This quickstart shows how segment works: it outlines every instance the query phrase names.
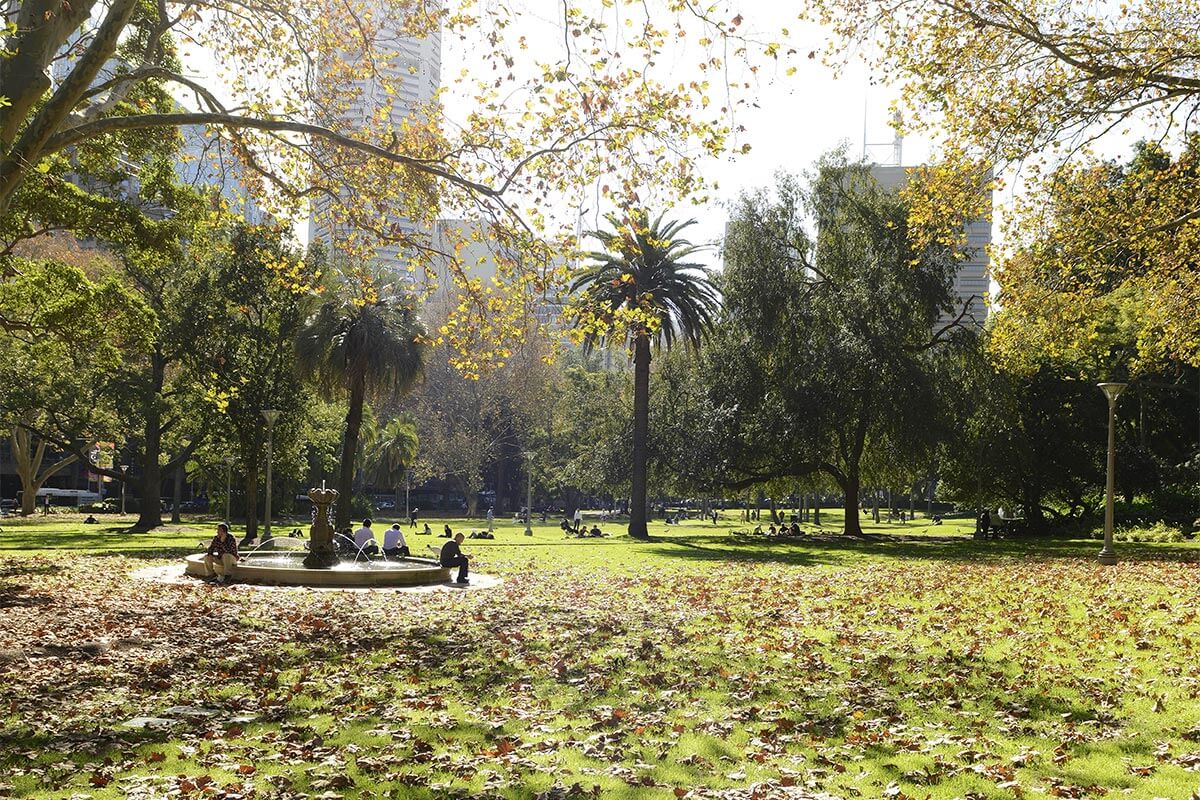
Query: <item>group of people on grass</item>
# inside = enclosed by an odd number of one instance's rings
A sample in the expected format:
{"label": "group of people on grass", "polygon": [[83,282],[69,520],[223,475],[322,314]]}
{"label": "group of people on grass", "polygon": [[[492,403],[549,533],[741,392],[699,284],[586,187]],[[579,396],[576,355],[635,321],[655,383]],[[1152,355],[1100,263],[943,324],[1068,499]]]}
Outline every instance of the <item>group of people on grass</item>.
{"label": "group of people on grass", "polygon": [[[209,544],[204,557],[205,578],[220,584],[226,584],[231,580],[239,559],[238,542],[225,523],[218,523],[217,532]],[[362,526],[353,532],[348,527],[338,540],[338,548],[345,555],[357,558],[361,555],[378,556],[381,550],[374,537],[371,518],[362,520]],[[462,552],[460,546],[466,537],[460,532],[455,534],[447,523],[444,536],[449,539],[442,547],[439,553],[440,566],[458,569],[456,584],[468,584],[468,556]],[[399,524],[393,524],[384,534],[382,553],[386,558],[407,558],[411,554]],[[489,532],[474,538],[494,538]]]}
{"label": "group of people on grass", "polygon": [[765,535],[769,537],[780,536],[797,536],[805,534],[797,522],[793,521],[790,525],[781,522],[777,528],[773,522],[765,531],[761,525],[757,525],[754,529],[754,534]]}

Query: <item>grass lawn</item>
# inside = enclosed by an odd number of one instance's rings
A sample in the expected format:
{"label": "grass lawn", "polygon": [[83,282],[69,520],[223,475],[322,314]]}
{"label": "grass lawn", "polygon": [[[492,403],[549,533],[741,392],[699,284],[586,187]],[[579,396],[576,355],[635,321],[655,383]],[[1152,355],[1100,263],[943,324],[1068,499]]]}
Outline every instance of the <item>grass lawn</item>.
{"label": "grass lawn", "polygon": [[[801,539],[773,541],[747,535],[742,523],[652,525],[653,540],[565,540],[551,524],[524,538],[521,526],[500,521],[495,541],[467,541],[476,570],[504,577],[497,589],[422,593],[323,592],[149,583],[129,577],[131,571],[194,551],[213,525],[189,524],[148,534],[125,534],[109,520],[85,527],[74,517],[0,522],[0,796],[49,798],[308,797],[930,798],[1053,797],[1190,798],[1200,785],[1200,546],[1118,544],[1123,563],[1111,569],[1095,565],[1096,541],[973,541],[969,522],[870,526],[861,540],[837,536],[837,514],[826,515],[827,529]],[[128,727],[137,716],[165,719],[161,727]],[[441,539],[409,535],[415,551]]]}

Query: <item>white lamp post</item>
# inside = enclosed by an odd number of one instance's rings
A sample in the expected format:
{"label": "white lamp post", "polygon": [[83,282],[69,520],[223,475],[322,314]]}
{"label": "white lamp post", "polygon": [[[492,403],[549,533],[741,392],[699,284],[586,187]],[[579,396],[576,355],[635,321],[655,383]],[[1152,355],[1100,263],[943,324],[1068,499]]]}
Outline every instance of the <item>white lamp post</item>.
{"label": "white lamp post", "polygon": [[526,451],[525,455],[527,462],[527,495],[526,518],[526,526],[524,531],[524,535],[529,536],[533,536],[533,531],[531,526],[532,512],[532,463],[534,455],[533,451]]}
{"label": "white lamp post", "polygon": [[272,490],[273,428],[281,412],[272,408],[261,412],[267,423],[267,451],[266,474],[265,516],[264,531],[261,541],[265,543],[271,538],[271,532],[272,512],[271,508]]}
{"label": "white lamp post", "polygon": [[1097,560],[1102,564],[1111,565],[1117,564],[1117,557],[1113,545],[1114,503],[1115,463],[1115,410],[1118,397],[1127,386],[1123,383],[1106,382],[1098,384],[1108,400],[1108,425],[1107,470],[1104,534],[1104,543]]}

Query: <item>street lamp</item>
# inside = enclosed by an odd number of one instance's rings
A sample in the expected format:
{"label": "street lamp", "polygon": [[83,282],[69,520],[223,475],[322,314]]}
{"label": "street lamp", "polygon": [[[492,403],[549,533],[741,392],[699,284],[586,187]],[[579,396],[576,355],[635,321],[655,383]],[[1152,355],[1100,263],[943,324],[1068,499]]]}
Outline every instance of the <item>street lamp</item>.
{"label": "street lamp", "polygon": [[120,465],[119,468],[121,475],[121,515],[126,515],[126,500],[127,474],[129,469],[129,465]]}
{"label": "street lamp", "polygon": [[1100,564],[1111,565],[1118,563],[1113,543],[1115,463],[1115,410],[1118,397],[1127,386],[1123,383],[1107,382],[1098,384],[1108,400],[1108,427],[1107,470],[1104,539],[1103,547],[1098,556]]}
{"label": "street lamp", "polygon": [[532,465],[534,454],[532,451],[526,451],[525,455],[527,462],[527,494],[526,517],[526,526],[524,531],[524,535],[529,536],[533,536],[533,531],[531,526],[532,510]]}
{"label": "street lamp", "polygon": [[233,463],[232,457],[226,457],[224,463],[226,470],[226,482],[225,511],[224,520],[227,526],[230,524],[230,508],[231,486],[231,470]]}
{"label": "street lamp", "polygon": [[272,408],[261,412],[267,423],[267,451],[266,474],[265,517],[264,531],[261,541],[265,544],[271,537],[272,512],[271,508],[272,490],[273,428],[281,412]]}

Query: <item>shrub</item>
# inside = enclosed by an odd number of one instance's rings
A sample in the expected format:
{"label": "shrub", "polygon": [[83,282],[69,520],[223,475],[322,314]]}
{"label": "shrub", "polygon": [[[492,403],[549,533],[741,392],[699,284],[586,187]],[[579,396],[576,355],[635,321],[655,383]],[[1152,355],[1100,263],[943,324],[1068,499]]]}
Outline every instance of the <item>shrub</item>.
{"label": "shrub", "polygon": [[[1142,522],[1118,526],[1113,531],[1115,541],[1130,542],[1176,543],[1184,541],[1191,536],[1183,527],[1162,521],[1158,521],[1151,523]],[[1103,529],[1099,528],[1092,531],[1093,538],[1103,538]]]}

